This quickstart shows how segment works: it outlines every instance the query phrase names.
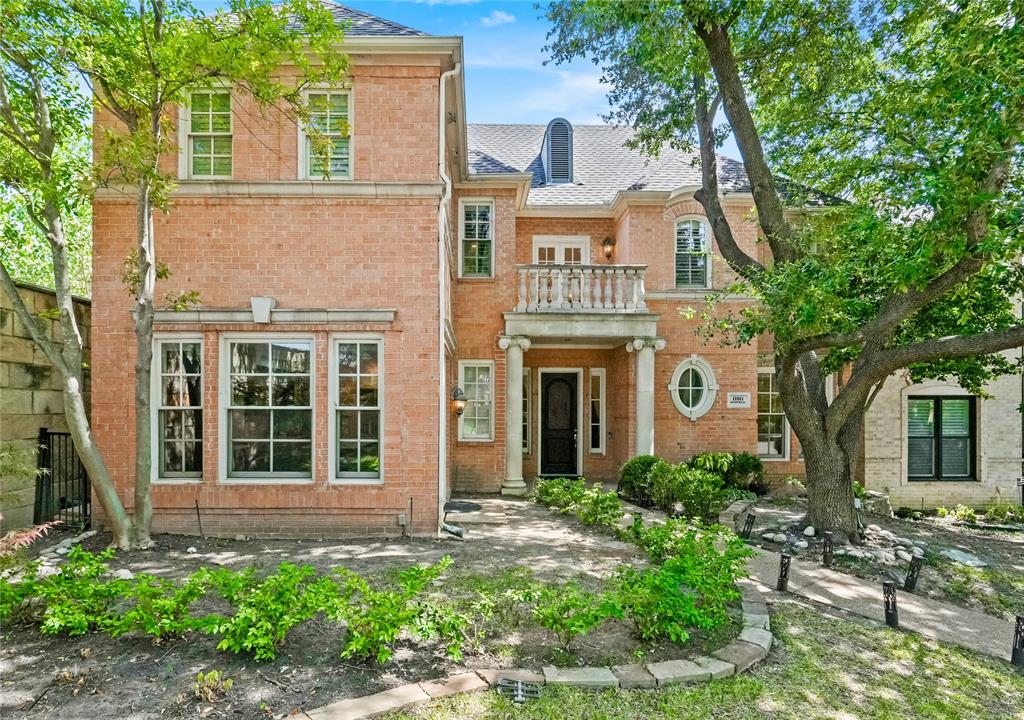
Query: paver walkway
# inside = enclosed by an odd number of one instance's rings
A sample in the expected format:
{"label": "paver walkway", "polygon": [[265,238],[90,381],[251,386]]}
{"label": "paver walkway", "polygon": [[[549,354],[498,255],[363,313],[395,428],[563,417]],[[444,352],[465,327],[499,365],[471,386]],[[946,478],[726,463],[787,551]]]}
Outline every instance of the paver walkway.
{"label": "paver walkway", "polygon": [[[956,645],[1005,660],[1010,660],[1014,628],[1013,623],[982,613],[899,590],[897,602],[900,627],[940,641]],[[833,570],[812,562],[792,558],[787,591],[801,597],[845,610],[873,620],[884,621],[881,583],[872,583],[860,578]],[[776,590],[781,553],[754,548],[757,554],[747,562],[751,577],[771,599],[780,594]]]}

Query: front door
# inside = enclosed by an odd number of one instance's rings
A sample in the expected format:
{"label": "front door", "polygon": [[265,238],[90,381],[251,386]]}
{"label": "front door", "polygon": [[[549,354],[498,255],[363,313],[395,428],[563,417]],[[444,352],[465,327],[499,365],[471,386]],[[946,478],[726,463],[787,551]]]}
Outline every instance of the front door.
{"label": "front door", "polygon": [[555,475],[574,476],[579,474],[577,441],[578,421],[578,374],[574,373],[541,373],[541,454],[540,458],[542,475]]}

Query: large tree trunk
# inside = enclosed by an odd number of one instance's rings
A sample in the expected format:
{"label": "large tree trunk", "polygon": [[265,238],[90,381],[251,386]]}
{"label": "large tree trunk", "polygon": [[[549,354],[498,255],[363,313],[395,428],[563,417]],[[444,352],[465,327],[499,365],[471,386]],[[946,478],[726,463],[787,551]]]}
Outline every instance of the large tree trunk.
{"label": "large tree trunk", "polygon": [[151,375],[152,371],[155,269],[153,227],[153,207],[148,187],[143,187],[138,198],[137,215],[139,278],[139,288],[135,313],[136,350],[135,379],[135,435],[136,451],[134,508],[135,544],[140,547],[152,546],[151,527],[153,510],[151,496],[152,449],[151,444]]}
{"label": "large tree trunk", "polygon": [[854,460],[850,455],[850,450],[841,442],[827,438],[823,435],[808,442],[801,439],[804,454],[808,508],[803,524],[814,527],[819,533],[828,530],[836,533],[836,539],[859,543],[861,534],[859,520],[854,501],[853,486]]}

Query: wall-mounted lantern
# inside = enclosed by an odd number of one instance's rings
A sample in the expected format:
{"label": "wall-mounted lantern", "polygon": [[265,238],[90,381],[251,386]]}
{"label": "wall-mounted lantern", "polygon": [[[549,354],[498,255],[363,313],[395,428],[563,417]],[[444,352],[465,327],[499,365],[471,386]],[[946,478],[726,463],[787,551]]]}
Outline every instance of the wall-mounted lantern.
{"label": "wall-mounted lantern", "polygon": [[616,243],[616,240],[612,237],[606,237],[603,242],[602,245],[604,256],[609,261],[612,257]]}
{"label": "wall-mounted lantern", "polygon": [[466,404],[466,395],[461,387],[456,386],[451,393],[451,398],[453,402],[453,408],[456,415],[460,416],[464,413]]}

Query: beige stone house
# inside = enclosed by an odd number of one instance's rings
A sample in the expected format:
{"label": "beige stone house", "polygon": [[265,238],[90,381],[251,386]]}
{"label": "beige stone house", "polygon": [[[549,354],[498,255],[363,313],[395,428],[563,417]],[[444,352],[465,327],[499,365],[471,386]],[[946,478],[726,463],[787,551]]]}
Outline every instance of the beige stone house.
{"label": "beige stone house", "polygon": [[[470,125],[466,121],[462,38],[433,36],[338,5],[337,16],[352,22],[344,43],[352,68],[345,84],[308,91],[319,121],[334,134],[328,174],[311,152],[304,131],[282,115],[254,121],[250,98],[232,88],[196,89],[177,117],[180,152],[166,163],[179,173],[171,212],[156,219],[157,254],[175,274],[156,291],[195,289],[203,296],[199,310],[158,312],[153,385],[153,476],[156,530],[261,535],[423,534],[436,532],[444,502],[452,491],[522,493],[527,479],[540,475],[575,475],[611,480],[625,459],[650,451],[678,461],[704,450],[751,451],[762,456],[772,476],[802,475],[801,449],[787,426],[775,389],[768,342],[737,349],[702,343],[680,311],[729,286],[735,277],[717,252],[695,192],[700,182],[694,155],[667,148],[655,161],[625,147],[630,128],[571,125],[555,107],[547,125]],[[134,208],[123,194],[101,193],[94,203],[94,356],[96,433],[126,502],[131,502],[134,445],[132,391],[133,340],[129,299],[120,281],[120,266],[133,244]],[[720,158],[724,203],[735,235],[749,252],[762,253],[742,164]]]}

